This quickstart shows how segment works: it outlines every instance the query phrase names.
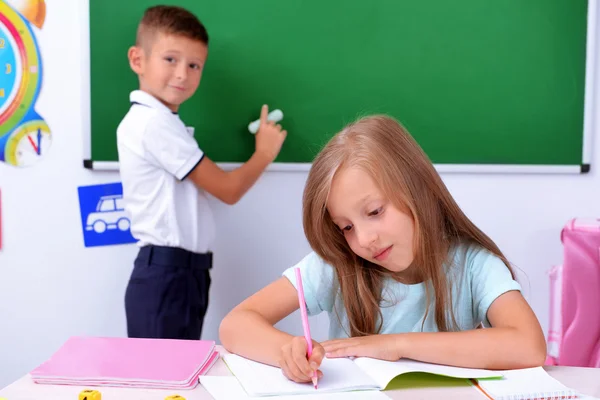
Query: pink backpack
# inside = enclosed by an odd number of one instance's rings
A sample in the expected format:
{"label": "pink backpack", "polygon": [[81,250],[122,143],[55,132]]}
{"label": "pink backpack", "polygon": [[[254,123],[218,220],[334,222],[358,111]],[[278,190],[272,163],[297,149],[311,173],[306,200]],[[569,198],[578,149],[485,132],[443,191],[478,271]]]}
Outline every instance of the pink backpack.
{"label": "pink backpack", "polygon": [[568,222],[561,232],[561,241],[563,245],[563,264],[556,266],[549,271],[550,283],[550,325],[548,335],[548,353],[547,364],[554,365],[593,367],[600,367],[600,301],[600,220],[576,218]]}

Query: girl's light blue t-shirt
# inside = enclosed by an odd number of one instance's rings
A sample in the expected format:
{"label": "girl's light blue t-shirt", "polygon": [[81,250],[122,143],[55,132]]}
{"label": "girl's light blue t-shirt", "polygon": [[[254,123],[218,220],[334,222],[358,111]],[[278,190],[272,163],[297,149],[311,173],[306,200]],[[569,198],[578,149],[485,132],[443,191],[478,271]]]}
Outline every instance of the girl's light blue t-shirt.
{"label": "girl's light blue t-shirt", "polygon": [[[521,285],[512,278],[509,270],[499,258],[478,246],[457,246],[452,253],[453,264],[445,266],[448,276],[451,281],[453,310],[459,330],[473,329],[481,323],[486,327],[491,326],[487,318],[487,311],[494,300],[504,293],[514,290],[521,291]],[[328,312],[330,321],[329,332],[329,339],[349,337],[349,324],[339,289],[339,285],[334,267],[324,262],[316,253],[311,252],[296,265],[285,270],[283,274],[296,287],[294,268],[299,267],[301,271],[306,304],[309,315],[313,316],[323,312]],[[422,320],[425,315],[426,301],[425,283],[406,285],[386,277],[383,287],[381,306],[383,324],[380,334],[412,332],[434,332],[438,330],[435,323],[434,307],[431,303],[424,325]]]}

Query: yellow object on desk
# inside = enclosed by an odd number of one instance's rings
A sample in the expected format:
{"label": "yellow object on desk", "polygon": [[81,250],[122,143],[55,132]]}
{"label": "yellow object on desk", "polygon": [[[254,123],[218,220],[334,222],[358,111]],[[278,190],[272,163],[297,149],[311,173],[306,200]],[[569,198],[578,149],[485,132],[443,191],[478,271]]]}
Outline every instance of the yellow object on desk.
{"label": "yellow object on desk", "polygon": [[185,398],[179,395],[171,395],[167,397],[166,396],[165,400],[186,400]]}
{"label": "yellow object on desk", "polygon": [[100,391],[87,389],[80,392],[78,400],[101,400],[101,395]]}

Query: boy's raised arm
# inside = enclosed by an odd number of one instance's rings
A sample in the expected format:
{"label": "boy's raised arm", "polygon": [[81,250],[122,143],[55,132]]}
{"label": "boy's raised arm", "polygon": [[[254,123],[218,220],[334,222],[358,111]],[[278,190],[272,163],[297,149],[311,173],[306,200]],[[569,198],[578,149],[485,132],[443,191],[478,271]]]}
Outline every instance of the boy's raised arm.
{"label": "boy's raised arm", "polygon": [[260,128],[256,136],[256,150],[247,162],[232,171],[225,171],[220,168],[211,160],[206,155],[187,177],[195,183],[194,184],[227,204],[236,204],[254,184],[267,167],[278,155],[287,134],[279,125],[267,121],[268,108],[266,105],[262,107]]}

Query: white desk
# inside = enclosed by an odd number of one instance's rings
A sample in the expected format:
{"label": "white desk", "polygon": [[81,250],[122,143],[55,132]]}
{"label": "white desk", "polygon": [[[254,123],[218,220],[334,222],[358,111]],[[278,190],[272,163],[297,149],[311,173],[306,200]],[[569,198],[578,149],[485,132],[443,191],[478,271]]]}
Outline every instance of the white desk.
{"label": "white desk", "polygon": [[[8,400],[76,400],[80,392],[85,389],[96,389],[102,393],[102,400],[164,400],[168,395],[179,394],[187,400],[212,400],[212,396],[199,384],[194,390],[183,390],[179,391],[167,390],[148,390],[124,388],[41,385],[33,383],[29,375],[25,376],[1,390],[0,395]],[[600,397],[600,369],[576,367],[553,367],[544,367],[549,374],[567,386],[587,395]],[[468,400],[473,399],[484,400],[485,398],[482,394],[472,387],[453,387],[449,388],[414,388],[382,392],[392,399],[429,399],[436,398]],[[220,358],[207,375],[226,376],[231,375],[223,361]],[[223,348],[218,345],[217,350],[222,354],[228,354]]]}

